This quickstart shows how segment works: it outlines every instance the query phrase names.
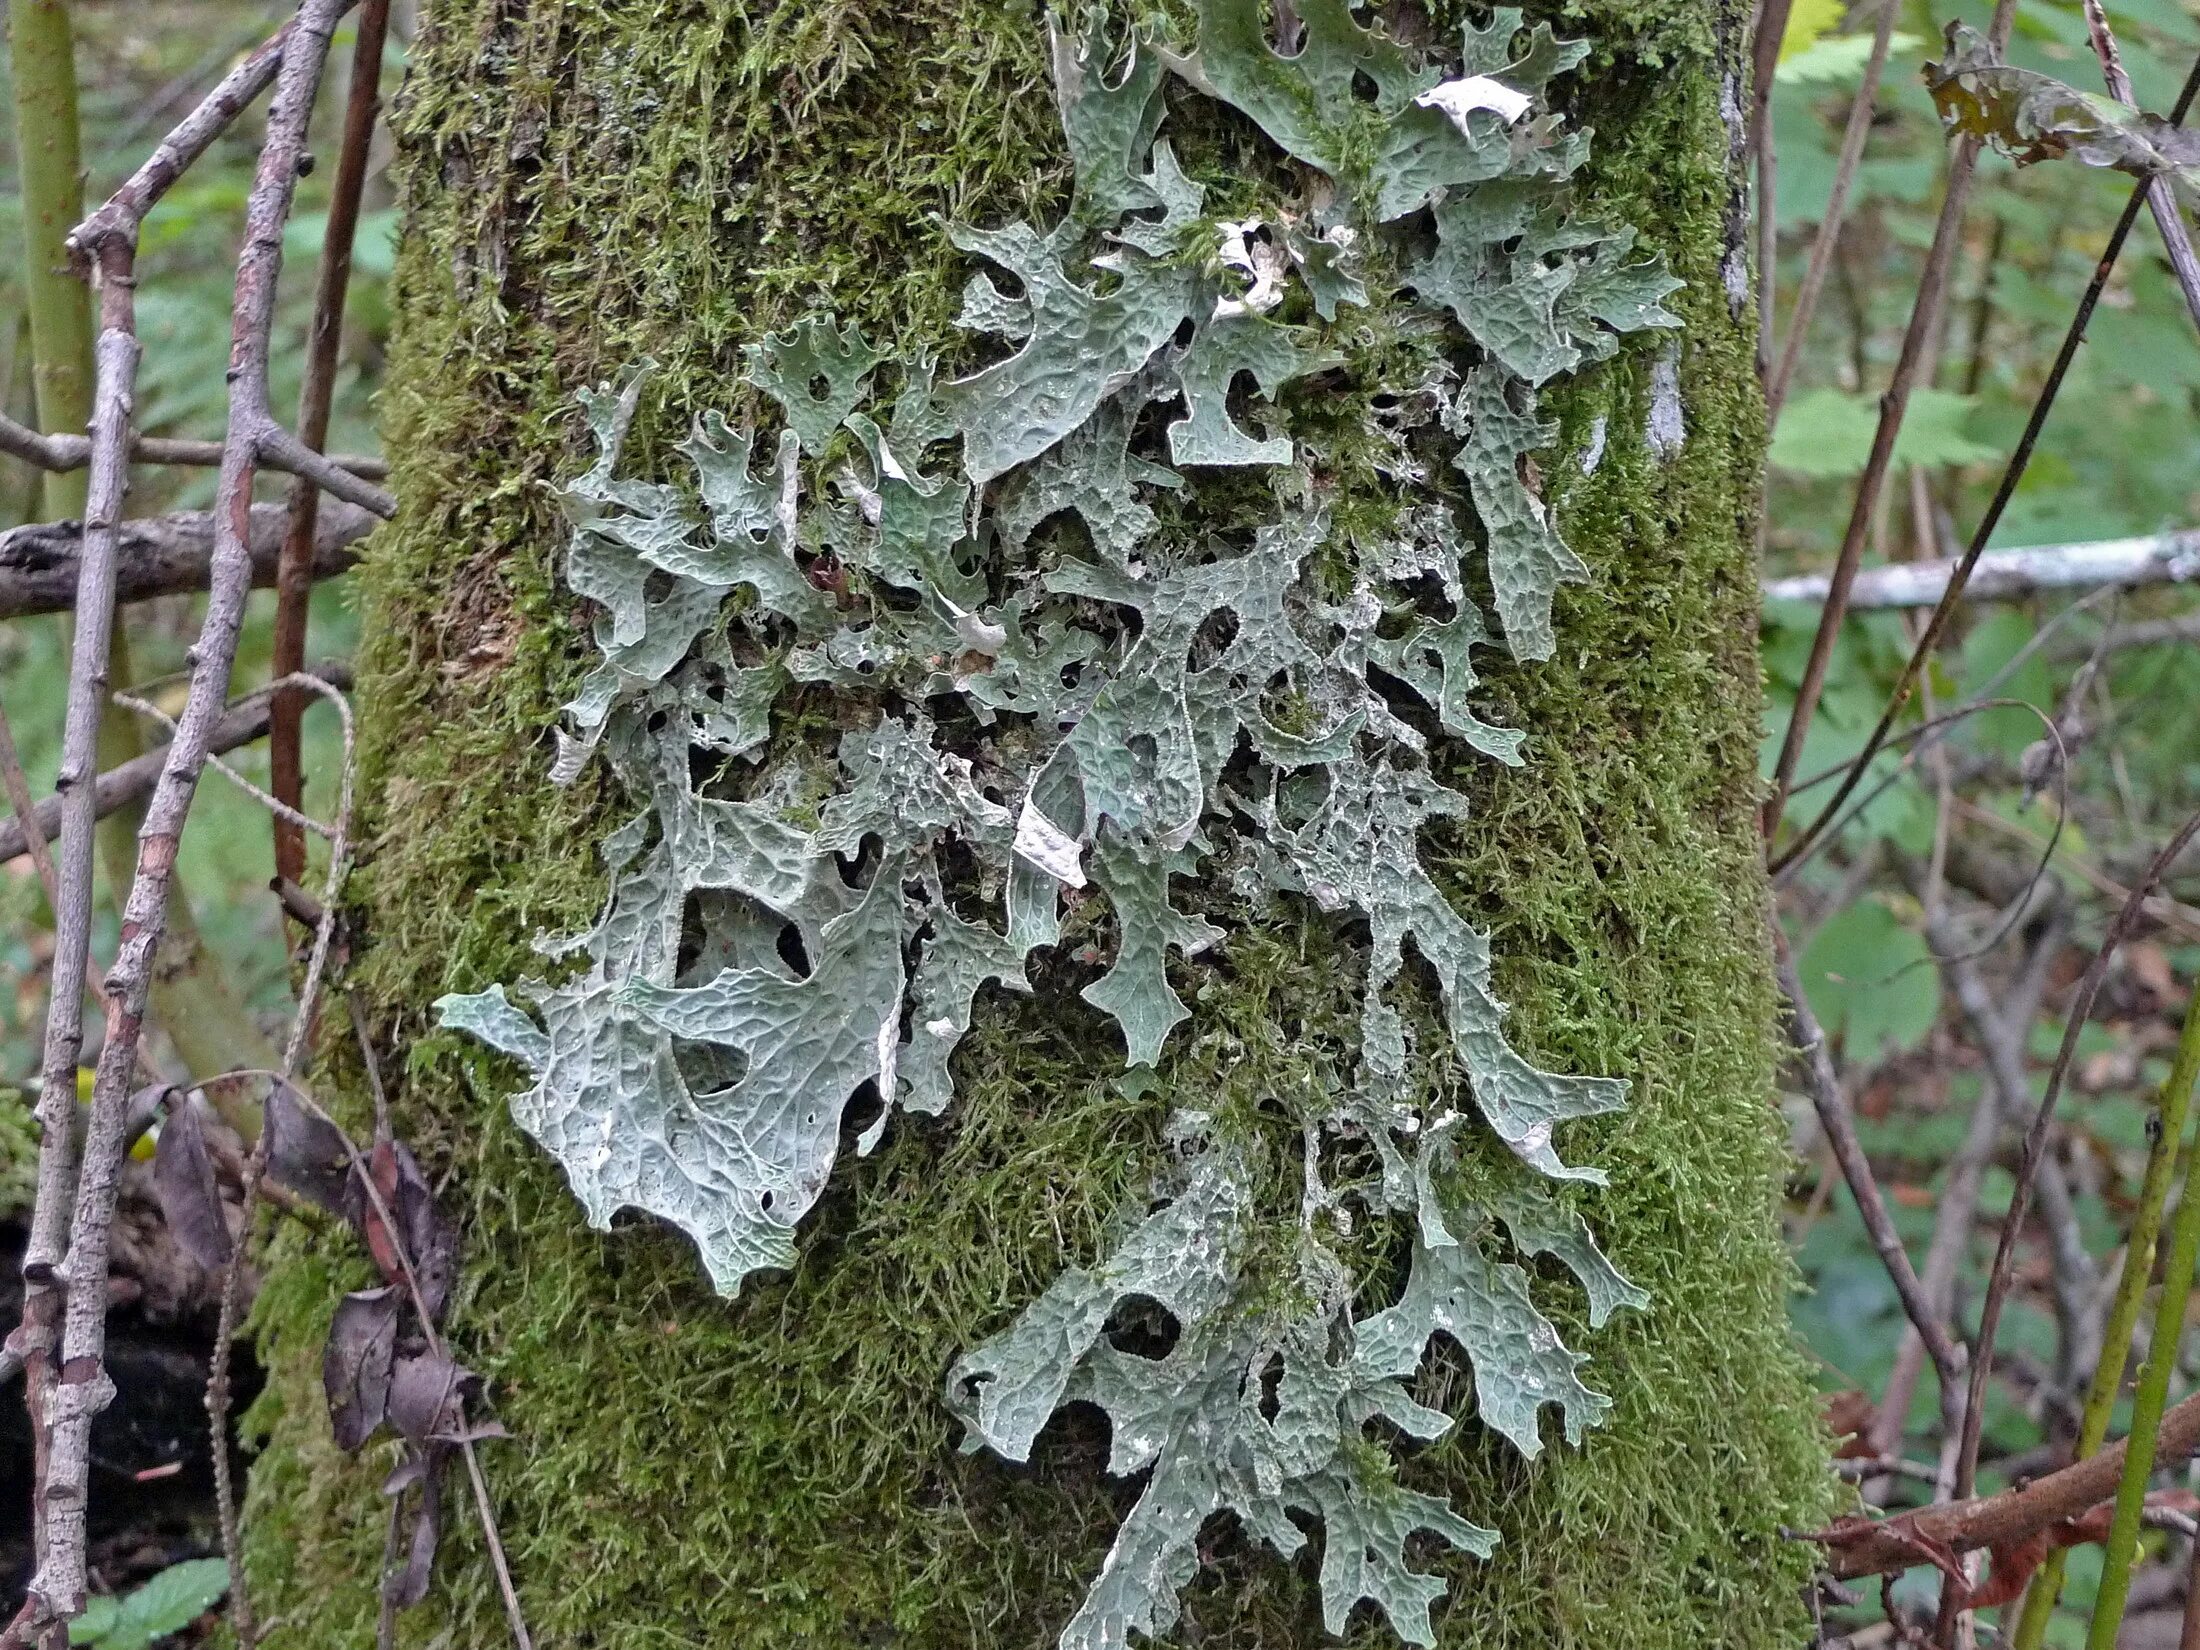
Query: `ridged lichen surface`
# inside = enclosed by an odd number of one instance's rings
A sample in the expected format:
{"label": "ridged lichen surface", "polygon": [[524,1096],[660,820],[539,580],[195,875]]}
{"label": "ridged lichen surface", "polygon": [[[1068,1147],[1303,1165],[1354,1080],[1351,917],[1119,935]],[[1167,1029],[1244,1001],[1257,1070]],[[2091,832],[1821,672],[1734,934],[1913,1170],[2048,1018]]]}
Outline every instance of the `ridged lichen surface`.
{"label": "ridged lichen surface", "polygon": [[[1548,21],[1595,44],[1584,64],[1486,15],[1417,21],[1408,55],[1427,77],[1371,102],[1485,73],[1535,97],[1542,139],[1598,129],[1571,185],[1584,263],[1625,222],[1687,284],[1666,302],[1688,322],[1553,364],[1486,305],[1448,305],[1535,226],[1453,232],[1373,144],[1327,152],[1279,100],[1210,66],[1229,8],[1124,20],[1061,42],[1074,107],[1093,75],[1083,134],[1057,103],[1045,19],[1034,10],[940,6],[432,6],[402,110],[411,233],[389,410],[408,513],[368,568],[371,850],[353,891],[365,930],[358,968],[404,1073],[414,1141],[449,1168],[473,1263],[452,1316],[515,1438],[488,1458],[537,1634],[568,1643],[1034,1645],[1114,1609],[1188,1643],[1785,1643],[1805,1562],[1776,1533],[1815,1512],[1820,1460],[1786,1326],[1752,854],[1751,569],[1744,534],[1755,455],[1746,343],[1723,286],[1728,23],[1707,9],[1598,9]],[[600,844],[646,807],[611,857],[663,855],[697,817],[768,808],[844,868],[767,908],[796,923],[794,954],[726,909],[674,911],[666,978],[620,983],[622,1009],[678,1034],[679,1080],[705,1089],[756,1079],[760,1045],[744,1015],[845,967],[879,1000],[838,1102],[871,1085],[901,1106],[819,1123],[789,1204],[715,1255],[713,1295],[690,1241],[645,1221],[588,1231],[558,1169],[510,1124],[525,1074],[429,1014],[436,998],[554,972],[529,948],[538,932],[584,932],[606,892]],[[277,1607],[369,1622],[379,1538],[372,1475],[328,1446],[312,1380],[342,1262],[288,1239],[259,1313],[277,1375],[257,1415],[254,1569]],[[617,582],[567,565],[575,509],[657,521],[691,549],[729,552],[714,510],[772,518],[782,474],[765,455],[783,424],[799,503],[838,503],[844,537],[780,545],[792,577],[774,596],[752,577],[673,648],[683,677],[604,682],[596,638],[616,646]],[[1356,1367],[1408,1405],[1317,1432],[1112,1603],[1097,1589],[1154,1506],[1167,1462],[1126,1442],[1125,1373],[1182,1401],[1196,1354],[1257,1432],[1284,1433],[1304,1381]],[[1046,338],[1057,271],[1102,302],[1139,279],[1168,288],[1146,353],[1031,452],[981,389]],[[1513,1006],[1480,1055],[1595,1102],[1505,1127],[1461,1037],[1462,982]],[[1481,466],[1549,508],[1525,586],[1477,551],[1537,513],[1483,497],[1471,466],[1418,478],[1505,425],[1513,443]],[[494,1589],[456,1519],[443,1587],[410,1632],[498,1632]],[[1446,1302],[1515,1303],[1544,1384],[1508,1393]],[[1076,729],[1134,693],[1181,705],[1192,802],[1121,708],[1121,738],[1076,749]],[[1076,443],[1139,485],[1067,514],[1044,491],[1048,453]],[[959,440],[904,465],[923,427],[896,428],[915,362],[932,359]],[[1490,1556],[1364,1538],[1355,1574],[1334,1571],[1376,1505]],[[1437,108],[1429,141],[1530,142],[1502,110]],[[1057,929],[1012,959],[1019,867],[1042,867]],[[1030,1387],[1018,1337],[1051,1305],[1086,1326]],[[655,759],[665,715],[697,717],[706,677],[718,760]],[[1529,1463],[1543,1400],[1603,1420]],[[1471,939],[1446,978],[1442,937],[1382,920],[1393,897]],[[954,554],[967,488],[993,532],[988,566]],[[746,738],[743,673],[772,671],[765,745]],[[1648,1304],[1610,1318],[1624,1290],[1580,1239],[1584,1221]],[[1398,848],[1371,851],[1386,798],[1419,807]],[[1195,1210],[1218,1258],[1207,1275],[1167,1224]],[[1172,1351],[1134,1308],[1176,1290]],[[1520,659],[1466,645],[1478,605]],[[1149,32],[1149,106],[1138,102],[1132,21]],[[850,647],[891,641],[883,692]],[[1379,610],[1340,669],[1363,586]],[[636,582],[636,608],[678,596],[667,577]],[[1448,540],[1417,512],[1456,494]],[[1078,791],[1040,792],[1060,751]]]}

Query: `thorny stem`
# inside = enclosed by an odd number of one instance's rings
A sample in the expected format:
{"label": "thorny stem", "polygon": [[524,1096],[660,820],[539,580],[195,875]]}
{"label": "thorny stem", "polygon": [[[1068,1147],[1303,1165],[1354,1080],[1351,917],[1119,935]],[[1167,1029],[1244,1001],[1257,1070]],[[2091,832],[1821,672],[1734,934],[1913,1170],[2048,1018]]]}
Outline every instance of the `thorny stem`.
{"label": "thorny stem", "polygon": [[[1762,832],[1768,846],[1774,839],[1824,684],[1854,578],[1866,545],[1909,400],[1931,356],[1981,146],[1979,138],[1963,136],[1953,144],[1945,193],[1896,366],[1880,402],[1880,415],[1865,468],[1858,484],[1826,599],[1773,776],[1772,793],[1763,811]],[[1997,52],[2008,39],[2016,0],[1997,0],[1988,35]]]}
{"label": "thorny stem", "polygon": [[[45,1158],[25,1274],[45,1313],[65,1282],[59,1369],[44,1410],[48,1447],[36,1510],[46,1546],[7,1640],[17,1644],[81,1613],[86,1600],[85,1503],[91,1425],[115,1393],[104,1367],[106,1279],[132,1077],[179,843],[214,724],[223,709],[250,582],[249,511],[257,452],[268,436],[267,365],[277,272],[307,124],[334,24],[351,0],[304,0],[284,49],[265,142],[248,206],[233,318],[228,432],[216,493],[217,537],[206,613],[193,655],[185,709],[141,830],[136,873],[123,910],[120,949],[107,977],[107,1030],[95,1072],[90,1118],[63,1261],[54,1259],[62,1188],[48,1185]],[[112,558],[95,551],[91,531],[119,512],[127,448],[126,368],[134,370],[136,343],[129,330],[127,240],[101,234],[84,247],[100,268],[104,328],[83,578],[89,584],[102,564],[111,588]],[[64,865],[82,858],[82,899],[72,888],[62,919],[88,928],[91,792],[88,756],[106,656],[108,601],[81,600],[63,777],[84,795],[64,816]],[[55,1165],[63,1164],[69,1119],[56,1102],[72,1104],[80,1015],[67,1006],[74,992],[52,992],[41,1108]]]}
{"label": "thorny stem", "polygon": [[[2125,1247],[2122,1267],[2081,1418],[2075,1453],[2080,1459],[2100,1449],[2121,1388],[2132,1337],[2152,1271],[2155,1249],[2196,1081],[2200,1081],[2200,983],[2195,983],[2170,1074],[2157,1094],[2148,1159]],[[2050,1553],[2031,1583],[2013,1638],[2011,1650],[2038,1650],[2060,1593],[2066,1558],[2060,1550]]]}
{"label": "thorny stem", "polygon": [[1831,191],[1816,230],[1805,272],[1792,307],[1787,332],[1765,390],[1767,426],[1776,425],[1813,314],[1837,248],[1847,204],[1874,117],[1877,92],[1889,51],[1897,7],[1896,0],[1884,0],[1861,83],[1848,117]]}
{"label": "thorny stem", "polygon": [[[2096,307],[2148,193],[2144,183],[2134,189],[2105,246],[1996,489],[1899,676],[1880,719],[1834,795],[1815,818],[1770,865],[1775,874],[1803,858],[1825,832],[1890,735],[1925,667],[1946,631],[1969,580],[2023,476]],[[2168,119],[2173,126],[2182,121],[2200,90],[2200,57],[2196,59]],[[1820,638],[1829,637],[1826,620],[1833,618],[1833,593],[1829,591],[1827,616],[1821,621]]]}
{"label": "thorny stem", "polygon": [[[296,423],[299,442],[317,452],[327,440],[355,234],[378,107],[379,83],[388,16],[388,0],[366,0],[358,15],[342,137],[319,260],[314,307]],[[283,677],[304,668],[320,489],[303,477],[289,489],[286,531],[278,561],[270,674]],[[270,784],[274,797],[295,811],[304,801],[299,729],[304,704],[297,694],[281,693],[272,703],[268,748]],[[297,882],[306,874],[305,841],[298,826],[278,815],[272,824],[276,876]]]}

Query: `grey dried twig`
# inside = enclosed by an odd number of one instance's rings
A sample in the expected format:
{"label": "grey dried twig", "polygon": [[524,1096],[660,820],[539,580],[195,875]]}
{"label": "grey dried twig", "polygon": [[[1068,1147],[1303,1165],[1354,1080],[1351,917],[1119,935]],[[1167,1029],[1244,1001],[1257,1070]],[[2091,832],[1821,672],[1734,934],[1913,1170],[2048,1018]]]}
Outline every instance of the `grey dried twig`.
{"label": "grey dried twig", "polygon": [[[163,745],[99,774],[93,788],[95,817],[102,818],[140,801],[152,791],[166,763],[169,749]],[[264,736],[268,723],[269,692],[264,687],[234,701],[215,724],[208,738],[208,753],[220,756]],[[0,819],[0,865],[15,859],[29,851],[23,822],[12,817]],[[58,830],[64,799],[56,794],[38,802],[32,812],[32,826],[48,842]],[[332,663],[318,665],[310,674],[338,689],[348,689],[352,680],[348,666]]]}
{"label": "grey dried twig", "polygon": [[[20,1645],[81,1613],[87,1596],[85,1520],[91,1425],[115,1394],[104,1366],[107,1263],[134,1069],[178,844],[227,689],[250,582],[248,531],[252,476],[259,453],[273,443],[266,409],[268,356],[277,271],[307,123],[334,24],[351,0],[305,0],[285,39],[250,58],[70,240],[99,281],[102,319],[91,449],[90,491],[62,767],[64,796],[56,979],[74,979],[88,954],[92,848],[93,746],[103,702],[114,580],[113,539],[126,481],[132,380],[138,355],[132,302],[136,225],[152,202],[262,87],[270,54],[280,53],[276,96],[247,212],[232,331],[229,426],[216,493],[217,531],[206,614],[196,646],[185,708],[141,830],[137,869],[123,910],[122,943],[106,982],[107,1020],[81,1162],[71,1162],[81,1011],[75,991],[51,992],[40,1104],[43,1129],[38,1192],[25,1265],[24,1359],[36,1430],[42,1433],[34,1514],[44,1544],[23,1604],[0,1643]],[[59,1317],[58,1361],[50,1336]]]}
{"label": "grey dried twig", "polygon": [[1779,981],[1786,996],[1792,1038],[1819,1122],[1858,1208],[1863,1224],[1893,1283],[1908,1318],[1940,1377],[1943,1412],[1951,1431],[1963,1391],[1965,1354],[1949,1333],[1912,1264],[1860,1144],[1828,1050],[1824,1032],[1810,1008],[1792,958],[1775,929]]}
{"label": "grey dried twig", "polygon": [[[188,511],[121,522],[115,549],[115,603],[120,604],[206,589],[209,580],[216,524],[208,511]],[[63,521],[15,527],[0,533],[0,619],[71,610],[75,601],[85,532],[82,522]],[[372,513],[340,501],[319,518],[308,571],[315,581],[337,576],[356,564],[356,545],[376,524]],[[286,518],[282,505],[254,504],[249,541],[254,588],[273,586]]]}

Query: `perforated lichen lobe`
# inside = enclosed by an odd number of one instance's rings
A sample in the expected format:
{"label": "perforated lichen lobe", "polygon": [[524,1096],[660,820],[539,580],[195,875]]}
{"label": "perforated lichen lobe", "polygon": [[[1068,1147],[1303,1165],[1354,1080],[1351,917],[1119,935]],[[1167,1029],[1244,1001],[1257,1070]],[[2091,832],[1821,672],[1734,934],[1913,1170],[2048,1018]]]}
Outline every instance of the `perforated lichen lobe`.
{"label": "perforated lichen lobe", "polygon": [[[1229,931],[1195,879],[1257,906],[1292,900],[1367,935],[1359,1026],[1331,1084],[1272,1098],[1298,1153],[1233,1117],[1178,1113],[1167,1166],[1097,1265],[1072,1271],[948,1374],[947,1401],[979,1445],[1020,1462],[1060,1404],[1089,1400],[1111,1421],[1110,1470],[1146,1481],[1061,1643],[1079,1650],[1167,1632],[1217,1512],[1289,1557],[1321,1522],[1323,1619],[1336,1632],[1363,1600],[1418,1645],[1445,1586],[1407,1558],[1417,1532],[1486,1556],[1497,1536],[1399,1482],[1369,1423],[1430,1440],[1455,1423],[1413,1394],[1432,1342],[1465,1354],[1481,1419],[1532,1458],[1548,1406],[1574,1442],[1607,1411],[1499,1244],[1561,1259],[1588,1292],[1592,1322],[1643,1300],[1543,1184],[1600,1176],[1560,1156],[1560,1127],[1622,1106],[1622,1081],[1541,1071],[1506,1039],[1487,942],[1422,865],[1423,833],[1467,804],[1430,770],[1437,739],[1517,766],[1523,739],[1475,710],[1474,648],[1548,657],[1556,587],[1589,573],[1551,524],[1531,456],[1553,436],[1535,410],[1539,385],[1614,352],[1621,332],[1674,325],[1665,270],[1567,199],[1587,144],[1546,108],[1550,82],[1582,53],[1504,10],[1442,52],[1401,45],[1328,0],[1297,7],[1302,40],[1279,54],[1256,0],[1202,0],[1190,50],[1058,31],[1051,52],[1075,192],[1062,222],[945,229],[976,260],[960,313],[973,350],[960,377],[820,314],[749,348],[737,404],[766,410],[778,437],[707,416],[685,446],[691,486],[621,474],[647,364],[583,399],[599,458],[564,488],[571,588],[597,603],[600,662],[568,707],[555,772],[568,781],[599,755],[643,810],[605,844],[612,891],[595,928],[541,945],[561,974],[441,1001],[441,1015],[531,1071],[513,1114],[557,1159],[594,1225],[631,1206],[685,1229],[721,1292],[788,1265],[848,1130],[867,1152],[901,1112],[951,1109],[954,1053],[983,990],[1031,991],[1037,958],[1116,1022],[1129,1066],[1157,1065],[1196,1009],[1179,990]],[[1299,170],[1255,215],[1214,216],[1164,134],[1169,77],[1245,115]],[[1293,416],[1293,394],[1319,385],[1381,397],[1383,510],[1334,510],[1339,455]],[[1404,1292],[1379,1311],[1356,1307],[1354,1228],[1371,1221],[1407,1234]],[[1453,1169],[1463,1131],[1483,1126],[1512,1153],[1512,1178],[1494,1204],[1474,1199]],[[1175,1339],[1159,1358],[1117,1347],[1108,1324],[1131,1301],[1158,1303]],[[1406,340],[1413,381],[1362,383],[1362,322]],[[1426,973],[1450,1047],[1417,1050],[1397,998]],[[1089,960],[1059,956],[1066,910],[1109,936]],[[1448,1054],[1480,1122],[1416,1073]],[[1274,1209],[1264,1188],[1296,1179],[1296,1206]],[[818,705],[830,705],[837,750],[819,749]]]}

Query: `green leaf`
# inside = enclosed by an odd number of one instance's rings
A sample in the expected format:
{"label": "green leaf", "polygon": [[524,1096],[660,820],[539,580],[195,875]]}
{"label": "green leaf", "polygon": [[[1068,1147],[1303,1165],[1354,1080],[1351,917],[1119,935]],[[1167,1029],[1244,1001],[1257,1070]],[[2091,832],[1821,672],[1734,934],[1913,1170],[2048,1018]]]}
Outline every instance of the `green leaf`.
{"label": "green leaf", "polygon": [[221,1600],[229,1589],[227,1564],[217,1557],[183,1562],[164,1569],[127,1594],[118,1598],[93,1598],[70,1628],[69,1643],[105,1650],[144,1650],[156,1641],[181,1631]]}
{"label": "green leaf", "polygon": [[[1861,474],[1866,464],[1880,417],[1878,397],[1819,387],[1797,395],[1783,408],[1768,459],[1773,466],[1798,476],[1819,479]],[[1929,388],[1912,390],[1894,449],[1893,463],[1930,466],[1993,463],[2002,455],[1997,447],[1974,438],[1967,429],[1979,405],[1979,397]]]}
{"label": "green leaf", "polygon": [[1900,921],[1885,902],[1868,896],[1833,916],[1818,930],[1800,956],[1798,967],[1807,1000],[1829,1037],[1841,1040],[1848,1062],[1860,1067],[1919,1044],[1935,1025],[1940,1007],[1939,975],[1923,937]]}
{"label": "green leaf", "polygon": [[1845,0],[1796,0],[1790,9],[1778,53],[1778,62],[1783,65],[1814,46],[1825,36],[1839,26],[1846,11]]}
{"label": "green leaf", "polygon": [[[1870,34],[1823,37],[1797,51],[1784,44],[1775,77],[1777,85],[1829,89],[1857,86],[1861,81],[1875,42]],[[1891,62],[1905,57],[1923,44],[1922,38],[1895,30],[1889,36],[1888,57]]]}

